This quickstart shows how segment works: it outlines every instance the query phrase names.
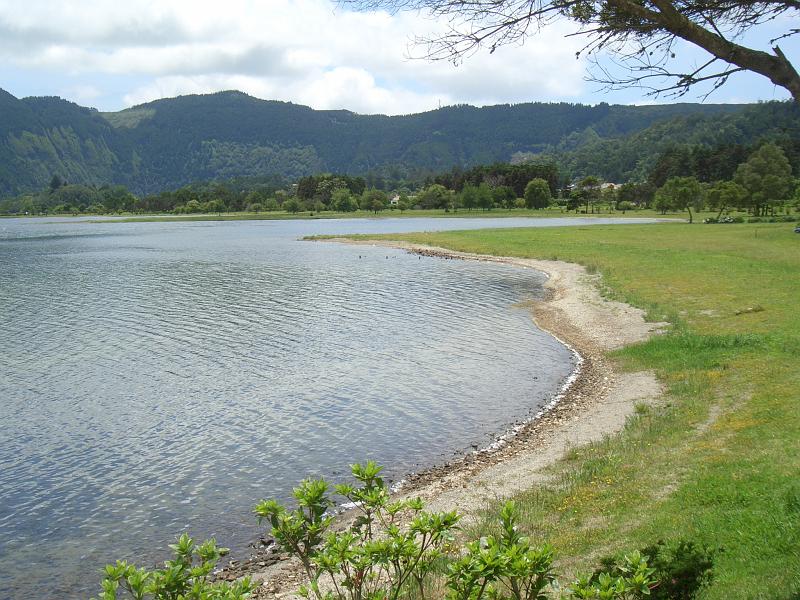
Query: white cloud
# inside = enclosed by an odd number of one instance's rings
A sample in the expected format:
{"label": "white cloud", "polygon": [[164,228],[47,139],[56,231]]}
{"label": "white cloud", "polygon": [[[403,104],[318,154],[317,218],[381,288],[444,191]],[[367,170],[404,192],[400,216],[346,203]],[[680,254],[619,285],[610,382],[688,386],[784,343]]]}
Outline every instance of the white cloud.
{"label": "white cloud", "polygon": [[[438,25],[413,13],[352,13],[336,7],[327,0],[229,0],[225,2],[202,0],[128,0],[125,4],[110,0],[30,0],[21,12],[12,0],[0,0],[0,60],[27,71],[68,74],[79,86],[103,76],[135,77],[123,99],[129,105],[171,95],[238,89],[259,97],[289,100],[321,108],[345,108],[359,112],[408,113],[434,108],[438,105],[465,102],[480,104],[578,97],[583,91],[584,64],[573,57],[580,40],[562,37],[566,31],[558,25],[546,29],[522,47],[502,48],[492,55],[480,52],[459,66],[406,59],[409,36],[430,31]],[[89,99],[89,95],[74,93],[73,98]]]}
{"label": "white cloud", "polygon": [[86,105],[90,103],[102,95],[102,91],[95,86],[86,84],[78,84],[60,91],[58,92],[61,96],[69,98],[77,103]]}

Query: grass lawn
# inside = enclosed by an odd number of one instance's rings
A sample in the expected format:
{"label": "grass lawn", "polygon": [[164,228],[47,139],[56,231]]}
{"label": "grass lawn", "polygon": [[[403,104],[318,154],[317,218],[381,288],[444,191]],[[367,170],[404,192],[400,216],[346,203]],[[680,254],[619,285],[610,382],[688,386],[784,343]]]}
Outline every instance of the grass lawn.
{"label": "grass lawn", "polygon": [[[554,483],[523,493],[517,498],[527,531],[556,545],[564,574],[593,567],[599,557],[666,539],[688,538],[723,550],[716,556],[713,582],[699,597],[710,599],[749,598],[800,599],[800,281],[800,237],[789,224],[709,225],[669,224],[487,230],[382,236],[477,253],[565,260],[585,264],[602,273],[607,294],[647,309],[653,319],[667,319],[673,324],[669,333],[613,354],[622,369],[654,369],[667,387],[666,403],[657,407],[641,407],[622,434],[574,451],[554,469]],[[493,528],[488,518],[483,529]]]}

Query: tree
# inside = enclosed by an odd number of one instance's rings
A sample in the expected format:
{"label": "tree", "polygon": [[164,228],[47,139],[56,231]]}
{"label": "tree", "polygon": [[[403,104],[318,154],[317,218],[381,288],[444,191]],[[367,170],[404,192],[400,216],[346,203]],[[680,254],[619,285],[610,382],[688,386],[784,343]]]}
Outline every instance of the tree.
{"label": "tree", "polygon": [[610,185],[601,188],[600,195],[602,202],[610,209],[617,205],[618,200],[618,196],[617,191],[614,186]]}
{"label": "tree", "polygon": [[398,202],[397,206],[401,213],[401,214],[406,210],[407,210],[411,207],[411,203],[409,198],[407,194],[401,192]]}
{"label": "tree", "polygon": [[62,210],[57,212],[69,212],[76,213],[90,205],[103,203],[103,199],[100,193],[96,190],[87,186],[75,184],[65,184],[49,194],[48,201],[51,205],[62,205]]}
{"label": "tree", "polygon": [[494,206],[494,201],[490,187],[485,183],[481,183],[477,189],[477,205],[484,210],[491,210]]}
{"label": "tree", "polygon": [[136,199],[124,186],[117,185],[115,186],[105,186],[100,189],[100,193],[103,199],[103,204],[108,210],[113,212],[122,211],[129,211],[133,209]]}
{"label": "tree", "polygon": [[[712,84],[711,92],[724,84],[733,73],[745,71],[758,73],[789,92],[796,101],[800,101],[800,76],[776,42],[800,33],[793,19],[800,9],[797,0],[766,0],[762,2],[703,0],[469,0],[339,0],[360,9],[418,10],[449,20],[449,30],[441,35],[417,40],[429,59],[459,61],[482,48],[488,48],[491,53],[500,46],[520,43],[548,24],[564,20],[572,21],[587,41],[580,52],[594,59],[596,69],[591,78],[611,88],[644,86],[653,95],[664,93],[684,95],[696,84],[707,82]],[[768,22],[784,22],[784,31],[769,42],[769,51],[739,44],[744,33]],[[674,67],[680,39],[706,51],[709,59],[687,68]],[[612,66],[602,66],[597,59],[601,51],[611,54]]]}
{"label": "tree", "polygon": [[573,200],[585,203],[585,212],[589,214],[590,204],[594,213],[594,204],[600,199],[601,193],[601,183],[600,179],[594,176],[586,176],[579,182],[571,194]]}
{"label": "tree", "polygon": [[222,203],[223,208],[219,211],[215,209],[208,212],[220,212],[226,208],[233,210],[240,210],[243,199],[225,183],[213,183],[209,189],[203,191],[202,195],[206,201],[210,201],[214,202],[218,201]]}
{"label": "tree", "polygon": [[219,215],[226,210],[226,205],[224,201],[220,199],[215,199],[209,201],[204,204],[203,209],[207,212],[212,213],[216,213]]}
{"label": "tree", "polygon": [[634,204],[628,201],[618,201],[616,205],[616,210],[621,211],[624,215],[628,210],[632,210],[636,207]]}
{"label": "tree", "polygon": [[659,211],[663,215],[665,215],[667,211],[672,209],[672,203],[671,199],[666,195],[656,193],[654,200],[653,206],[655,210]]}
{"label": "tree", "polygon": [[296,213],[300,212],[301,208],[300,202],[295,198],[290,198],[284,202],[283,205],[284,210],[292,214],[296,214]]}
{"label": "tree", "polygon": [[638,204],[647,207],[653,199],[654,194],[654,190],[649,183],[633,183],[629,182],[621,185],[618,190],[617,196],[618,202],[628,202],[634,204]]}
{"label": "tree", "polygon": [[301,200],[308,200],[312,198],[316,192],[317,186],[320,179],[319,177],[312,176],[308,176],[299,179],[297,183],[296,196]]}
{"label": "tree", "polygon": [[706,199],[710,208],[718,209],[717,221],[728,206],[740,206],[744,202],[748,195],[747,190],[740,185],[732,181],[719,181],[710,186],[706,192]]}
{"label": "tree", "polygon": [[677,210],[687,210],[689,217],[689,223],[693,222],[692,208],[699,212],[702,208],[704,202],[702,184],[694,177],[671,177],[656,193],[656,207],[660,208],[663,204]]}
{"label": "tree", "polygon": [[346,187],[334,190],[331,199],[331,206],[335,211],[342,212],[355,212],[358,208],[358,204]]}
{"label": "tree", "polygon": [[470,211],[478,205],[478,188],[470,184],[465,184],[460,194],[461,205],[465,208]]}
{"label": "tree", "polygon": [[433,184],[423,190],[417,197],[418,202],[424,209],[440,208],[449,209],[451,201],[451,192],[441,184]]}
{"label": "tree", "polygon": [[516,195],[511,187],[506,185],[501,185],[492,189],[493,200],[496,205],[510,209],[514,208],[514,203],[516,199]]}
{"label": "tree", "polygon": [[267,195],[261,190],[254,190],[245,195],[245,204],[250,212],[258,212],[256,211],[250,211],[250,206],[263,206],[267,199]]}
{"label": "tree", "polygon": [[49,188],[52,193],[59,188],[65,185],[65,183],[62,179],[58,174],[54,174],[51,179],[49,184]]}
{"label": "tree", "polygon": [[546,181],[540,178],[533,178],[527,185],[525,189],[524,196],[527,208],[539,209],[546,208],[552,199],[550,189]]}
{"label": "tree", "polygon": [[380,211],[385,209],[389,199],[384,191],[372,188],[365,191],[362,195],[360,203],[361,210],[370,210],[377,214]]}
{"label": "tree", "polygon": [[782,149],[774,144],[769,143],[762,146],[748,158],[747,162],[739,165],[734,178],[735,182],[747,190],[749,202],[754,214],[758,215],[770,208],[774,210],[775,206],[783,203],[788,200],[792,192],[793,182],[791,174],[791,166]]}
{"label": "tree", "polygon": [[326,206],[330,204],[334,193],[338,190],[345,190],[349,191],[347,184],[343,179],[335,176],[323,176],[323,179],[317,184],[314,198],[325,204]]}

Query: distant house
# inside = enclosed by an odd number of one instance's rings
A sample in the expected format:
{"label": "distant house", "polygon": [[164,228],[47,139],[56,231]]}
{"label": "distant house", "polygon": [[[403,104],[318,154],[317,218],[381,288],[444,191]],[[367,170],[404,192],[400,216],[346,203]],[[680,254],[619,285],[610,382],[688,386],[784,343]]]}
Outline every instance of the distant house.
{"label": "distant house", "polygon": [[389,201],[390,206],[397,206],[399,203],[400,198],[399,194],[394,194]]}

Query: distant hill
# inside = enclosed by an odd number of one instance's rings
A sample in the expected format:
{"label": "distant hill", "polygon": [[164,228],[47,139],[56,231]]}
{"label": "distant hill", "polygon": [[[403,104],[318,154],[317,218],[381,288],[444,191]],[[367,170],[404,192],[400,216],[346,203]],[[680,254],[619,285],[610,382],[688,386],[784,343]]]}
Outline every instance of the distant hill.
{"label": "distant hill", "polygon": [[[0,196],[41,189],[55,173],[72,183],[125,185],[138,194],[175,188],[193,181],[271,174],[295,177],[325,171],[355,174],[380,173],[393,178],[414,177],[458,166],[464,167],[545,153],[562,156],[611,139],[618,147],[627,137],[639,135],[639,146],[629,152],[647,152],[646,131],[665,126],[675,138],[692,132],[668,129],[673,122],[710,131],[728,131],[730,137],[751,139],[773,128],[774,113],[792,113],[789,104],[740,105],[686,104],[631,106],[528,103],[485,107],[454,106],[407,116],[360,115],[345,110],[316,110],[291,103],[261,100],[233,91],[160,100],[113,113],[103,113],[54,97],[18,99],[0,89]],[[747,131],[740,131],[742,118],[749,124],[754,113],[768,115]],[[626,166],[619,173],[635,171]],[[581,160],[572,160],[579,169]]]}

